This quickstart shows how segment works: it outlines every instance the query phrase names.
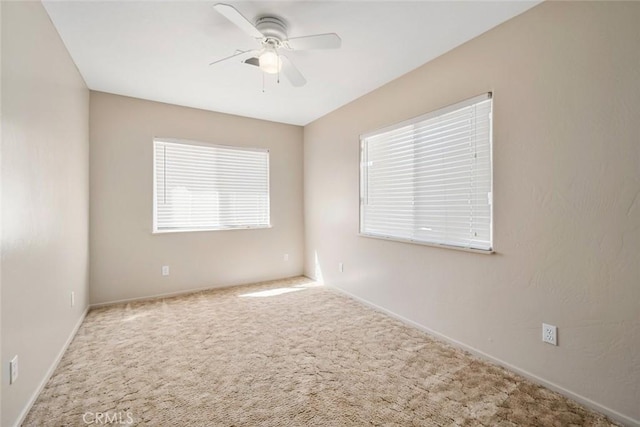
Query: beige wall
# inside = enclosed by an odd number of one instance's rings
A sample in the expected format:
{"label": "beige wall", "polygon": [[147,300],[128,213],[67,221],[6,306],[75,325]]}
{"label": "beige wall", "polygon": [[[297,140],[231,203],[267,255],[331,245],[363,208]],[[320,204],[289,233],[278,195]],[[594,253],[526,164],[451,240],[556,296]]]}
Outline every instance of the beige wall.
{"label": "beige wall", "polygon": [[[222,286],[299,275],[303,267],[302,127],[293,126],[95,92],[91,92],[91,303],[98,303],[178,292],[193,289]],[[270,152],[270,187],[272,228],[263,229],[152,234],[152,142],[154,137],[171,137],[220,144],[268,148]],[[170,265],[170,277],[161,276],[161,265]],[[284,253],[289,254],[289,261],[284,261]]]}
{"label": "beige wall", "polygon": [[[2,2],[2,163],[1,167],[2,193],[2,260],[1,264],[2,386],[2,426],[10,426],[18,421],[50,371],[88,305],[88,240],[89,92],[40,2]],[[15,355],[19,355],[19,377],[16,383],[9,385],[9,361]],[[77,304],[71,308],[70,294],[74,290]]]}
{"label": "beige wall", "polygon": [[[305,127],[305,271],[360,298],[553,384],[630,424],[640,422],[640,98],[640,3],[582,2],[546,2],[474,40]],[[494,92],[494,151],[495,255],[485,255],[358,237],[358,189],[359,135],[489,91]],[[559,326],[559,347],[541,343],[541,322]],[[338,273],[338,262],[344,262],[345,273]]]}

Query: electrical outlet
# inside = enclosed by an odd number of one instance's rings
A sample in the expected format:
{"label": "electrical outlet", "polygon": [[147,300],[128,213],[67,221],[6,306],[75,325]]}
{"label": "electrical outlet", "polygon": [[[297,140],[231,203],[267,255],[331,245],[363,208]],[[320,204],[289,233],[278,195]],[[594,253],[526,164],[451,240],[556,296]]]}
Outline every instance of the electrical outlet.
{"label": "electrical outlet", "polygon": [[70,301],[71,307],[74,307],[75,305],[75,292],[73,291],[71,291],[70,297]]}
{"label": "electrical outlet", "polygon": [[543,323],[542,326],[542,341],[553,345],[557,346],[557,328],[556,326]]}
{"label": "electrical outlet", "polygon": [[288,254],[284,254],[283,258],[285,262],[286,261],[289,261],[289,256]]}
{"label": "electrical outlet", "polygon": [[344,265],[341,261],[339,264],[339,270],[341,273],[344,272]]}
{"label": "electrical outlet", "polygon": [[170,273],[169,267],[170,266],[162,266],[162,276],[169,276],[169,271]]}
{"label": "electrical outlet", "polygon": [[16,382],[18,378],[18,356],[16,355],[10,362],[10,384],[12,384]]}

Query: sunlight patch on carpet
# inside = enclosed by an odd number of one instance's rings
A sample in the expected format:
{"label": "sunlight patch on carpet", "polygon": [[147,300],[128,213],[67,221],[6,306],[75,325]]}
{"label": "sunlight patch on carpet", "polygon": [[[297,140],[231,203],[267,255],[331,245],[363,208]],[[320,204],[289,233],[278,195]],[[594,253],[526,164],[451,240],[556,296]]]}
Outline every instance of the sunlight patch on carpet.
{"label": "sunlight patch on carpet", "polygon": [[262,291],[255,292],[244,294],[239,295],[239,297],[267,297],[276,296],[288,293],[293,292],[304,290],[304,288],[296,288],[291,287],[287,288],[280,288]]}

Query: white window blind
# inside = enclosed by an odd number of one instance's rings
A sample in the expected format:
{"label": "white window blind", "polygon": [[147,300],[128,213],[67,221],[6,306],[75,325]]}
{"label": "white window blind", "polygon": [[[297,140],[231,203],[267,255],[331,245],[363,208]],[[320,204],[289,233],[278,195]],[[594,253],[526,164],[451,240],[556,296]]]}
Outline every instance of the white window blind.
{"label": "white window blind", "polygon": [[269,151],[264,149],[208,145],[156,139],[154,143],[154,232],[209,230],[244,228],[261,228],[270,226],[269,205]]}
{"label": "white window blind", "polygon": [[492,132],[491,128],[492,110],[492,94],[486,94],[361,137],[361,210],[360,231],[362,235],[406,241],[488,251],[492,251]]}

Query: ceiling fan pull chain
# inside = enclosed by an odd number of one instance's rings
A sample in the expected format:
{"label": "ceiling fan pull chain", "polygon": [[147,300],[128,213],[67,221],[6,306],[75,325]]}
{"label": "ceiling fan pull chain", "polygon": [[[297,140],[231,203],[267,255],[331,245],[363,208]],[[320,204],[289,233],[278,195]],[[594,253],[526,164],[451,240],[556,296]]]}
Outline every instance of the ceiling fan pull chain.
{"label": "ceiling fan pull chain", "polygon": [[264,72],[260,73],[262,74],[262,91],[264,94],[265,90],[265,74]]}

